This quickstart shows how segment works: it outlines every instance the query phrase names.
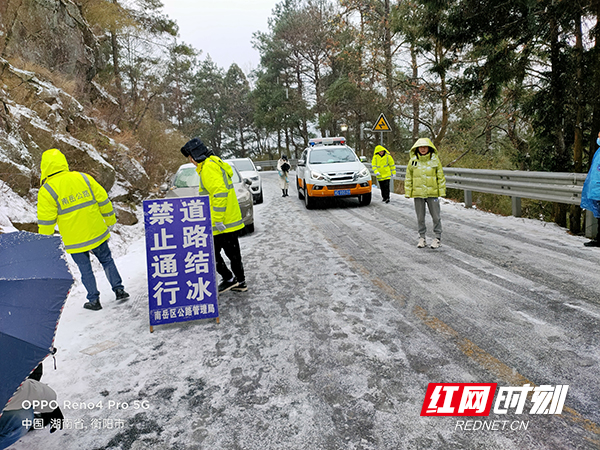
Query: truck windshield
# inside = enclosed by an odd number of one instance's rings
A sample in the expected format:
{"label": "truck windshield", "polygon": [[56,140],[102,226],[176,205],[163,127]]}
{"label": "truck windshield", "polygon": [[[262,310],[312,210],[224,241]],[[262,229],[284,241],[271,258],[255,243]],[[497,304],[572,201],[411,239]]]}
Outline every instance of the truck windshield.
{"label": "truck windshield", "polygon": [[255,171],[255,168],[253,164],[250,160],[235,160],[229,162],[234,165],[240,171]]}
{"label": "truck windshield", "polygon": [[354,162],[358,160],[354,152],[349,147],[339,147],[337,148],[332,148],[314,149],[310,152],[309,161],[310,164],[324,164],[346,162]]}

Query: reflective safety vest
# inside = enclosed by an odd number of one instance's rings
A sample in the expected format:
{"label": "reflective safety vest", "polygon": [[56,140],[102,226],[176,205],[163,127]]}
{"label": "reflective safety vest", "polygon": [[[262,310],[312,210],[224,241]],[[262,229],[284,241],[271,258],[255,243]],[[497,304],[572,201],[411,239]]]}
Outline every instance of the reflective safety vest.
{"label": "reflective safety vest", "polygon": [[[199,191],[200,195],[209,195],[213,229],[213,235],[231,232],[244,228],[241,211],[237,198],[232,180],[233,170],[229,165],[216,156],[212,155],[197,166],[196,170],[200,177]],[[215,225],[218,221],[225,225],[226,229],[222,231],[217,230]]]}
{"label": "reflective safety vest", "polygon": [[104,188],[90,175],[83,173],[69,171],[68,164],[64,155],[58,149],[52,149],[45,152],[42,156],[42,185],[38,193],[38,202],[37,209],[39,234],[52,235],[57,224],[67,253],[80,253],[96,248],[111,236],[107,227],[116,223],[116,218],[112,205]]}
{"label": "reflective safety vest", "polygon": [[[376,176],[378,180],[387,180],[396,175],[396,169],[394,161],[389,151],[379,144],[374,150],[374,154],[372,160],[372,169]],[[384,150],[384,155],[381,157],[378,153]]]}

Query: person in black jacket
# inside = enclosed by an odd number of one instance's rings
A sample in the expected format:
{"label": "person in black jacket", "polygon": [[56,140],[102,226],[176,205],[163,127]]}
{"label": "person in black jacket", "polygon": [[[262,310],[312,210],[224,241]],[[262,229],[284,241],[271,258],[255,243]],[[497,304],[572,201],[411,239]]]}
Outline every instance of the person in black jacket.
{"label": "person in black jacket", "polygon": [[277,164],[277,170],[279,175],[279,179],[280,187],[283,193],[282,197],[286,197],[289,196],[288,193],[289,182],[288,175],[291,168],[286,155],[282,155]]}

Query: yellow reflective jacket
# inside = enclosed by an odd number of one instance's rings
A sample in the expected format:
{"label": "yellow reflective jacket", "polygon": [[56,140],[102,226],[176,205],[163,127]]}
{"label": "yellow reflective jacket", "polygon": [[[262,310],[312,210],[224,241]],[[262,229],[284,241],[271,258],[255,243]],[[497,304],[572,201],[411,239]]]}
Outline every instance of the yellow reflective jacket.
{"label": "yellow reflective jacket", "polygon": [[41,169],[42,185],[39,190],[37,210],[39,234],[53,235],[55,226],[57,224],[67,252],[72,253],[79,253],[96,248],[111,236],[107,227],[116,223],[116,218],[112,205],[104,188],[89,175],[83,173],[70,171],[65,157],[58,149],[49,149],[42,154]]}
{"label": "yellow reflective jacket", "polygon": [[[405,187],[405,196],[415,198],[445,197],[446,193],[446,182],[441,162],[439,159],[437,149],[429,138],[419,138],[411,148],[411,157],[406,168]],[[418,152],[418,148],[423,146],[430,147],[430,154],[422,155]]]}
{"label": "yellow reflective jacket", "polygon": [[[375,147],[372,163],[372,169],[376,176],[378,180],[386,180],[396,175],[396,169],[394,161],[389,151],[382,146],[380,145]],[[385,152],[384,156],[380,156],[378,153],[382,151]]]}
{"label": "yellow reflective jacket", "polygon": [[[244,228],[241,211],[237,198],[232,180],[233,170],[229,165],[216,156],[213,155],[201,163],[198,164],[196,170],[200,177],[199,191],[200,195],[209,195],[213,229],[213,235],[232,232]],[[227,229],[220,231],[214,225],[219,222],[223,223]]]}

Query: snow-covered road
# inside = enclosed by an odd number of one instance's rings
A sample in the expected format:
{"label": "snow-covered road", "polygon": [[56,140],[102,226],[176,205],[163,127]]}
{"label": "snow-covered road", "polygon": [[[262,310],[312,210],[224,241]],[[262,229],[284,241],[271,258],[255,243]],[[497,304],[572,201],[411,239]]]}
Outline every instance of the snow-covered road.
{"label": "snow-covered road", "polygon": [[[14,449],[414,449],[545,449],[600,448],[600,350],[600,249],[583,247],[584,238],[572,236],[553,224],[489,214],[448,202],[442,203],[443,243],[441,249],[416,249],[416,222],[412,201],[393,194],[391,204],[383,204],[377,189],[370,207],[359,207],[356,199],[340,200],[307,211],[291,185],[289,198],[280,197],[275,172],[264,172],[265,202],[255,206],[255,233],[240,239],[249,289],[246,293],[225,292],[219,300],[220,322],[202,321],[156,327],[150,335],[148,324],[145,249],[141,225],[120,228],[110,242],[132,300],[122,306],[114,302],[104,275],[98,272],[104,309],[96,313],[82,309],[86,294],[78,281],[69,297],[57,334],[57,371],[47,359],[42,380],[57,390],[61,407],[72,428],[49,435],[47,430],[29,432]],[[428,383],[496,383],[500,386],[570,385],[562,415],[515,414],[501,415],[491,412],[489,417],[420,417]],[[459,419],[498,421],[500,429],[471,431],[456,427]],[[501,421],[528,427],[515,431]]]}

